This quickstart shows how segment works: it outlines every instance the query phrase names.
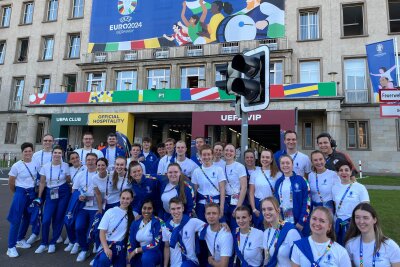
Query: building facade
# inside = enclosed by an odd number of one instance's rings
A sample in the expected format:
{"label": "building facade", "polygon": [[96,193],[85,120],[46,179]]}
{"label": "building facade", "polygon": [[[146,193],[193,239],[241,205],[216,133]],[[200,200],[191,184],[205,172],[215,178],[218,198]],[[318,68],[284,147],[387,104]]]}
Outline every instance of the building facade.
{"label": "building facade", "polygon": [[133,143],[150,134],[156,142],[171,136],[189,141],[196,136],[208,136],[211,142],[220,140],[239,144],[239,121],[234,115],[233,98],[214,87],[215,81],[222,79],[218,70],[237,53],[247,51],[266,44],[271,50],[270,76],[271,84],[271,103],[267,110],[253,114],[250,121],[250,146],[259,149],[266,147],[280,150],[282,130],[297,129],[299,150],[309,153],[316,148],[315,138],[320,132],[327,131],[336,139],[339,149],[348,153],[356,163],[363,161],[363,171],[378,173],[399,173],[400,127],[398,118],[381,118],[379,105],[374,98],[369,80],[365,48],[366,44],[400,36],[400,0],[333,1],[287,1],[285,8],[286,38],[162,48],[89,53],[89,36],[92,5],[90,0],[48,1],[13,1],[1,0],[0,51],[0,124],[4,130],[0,134],[0,153],[18,152],[20,143],[27,141],[39,143],[43,133],[50,131],[60,138],[67,138],[69,144],[80,145],[82,131],[92,130],[98,143],[109,131],[118,130],[126,133]]}

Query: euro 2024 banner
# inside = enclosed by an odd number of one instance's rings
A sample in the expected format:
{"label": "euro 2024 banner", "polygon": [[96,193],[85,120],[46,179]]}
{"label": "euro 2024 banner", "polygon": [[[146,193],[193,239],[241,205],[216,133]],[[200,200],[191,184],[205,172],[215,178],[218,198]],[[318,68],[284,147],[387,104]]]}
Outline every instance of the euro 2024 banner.
{"label": "euro 2024 banner", "polygon": [[180,46],[190,44],[198,45],[212,43],[284,37],[285,32],[284,17],[284,0],[234,0],[222,1],[200,0],[93,0],[89,45],[89,52],[104,51],[133,50],[147,48],[155,48],[167,46]]}
{"label": "euro 2024 banner", "polygon": [[372,86],[373,90],[374,102],[379,102],[379,89],[391,89],[395,88],[398,84],[396,73],[395,48],[394,50],[394,39],[378,42],[366,45],[369,72]]}

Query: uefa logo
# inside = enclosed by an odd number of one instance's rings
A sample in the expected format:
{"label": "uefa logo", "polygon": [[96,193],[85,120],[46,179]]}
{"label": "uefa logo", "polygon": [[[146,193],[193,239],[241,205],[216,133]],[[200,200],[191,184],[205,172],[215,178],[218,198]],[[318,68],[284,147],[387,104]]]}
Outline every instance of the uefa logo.
{"label": "uefa logo", "polygon": [[118,3],[118,10],[121,15],[130,15],[136,8],[137,4],[137,0],[119,0]]}
{"label": "uefa logo", "polygon": [[376,50],[378,53],[382,53],[383,49],[384,49],[383,44],[377,44],[376,49]]}

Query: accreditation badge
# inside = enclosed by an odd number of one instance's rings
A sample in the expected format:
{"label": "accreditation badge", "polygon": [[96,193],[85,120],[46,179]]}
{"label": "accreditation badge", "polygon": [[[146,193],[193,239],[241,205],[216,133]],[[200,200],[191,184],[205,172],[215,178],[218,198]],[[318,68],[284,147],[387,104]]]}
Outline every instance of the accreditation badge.
{"label": "accreditation badge", "polygon": [[59,188],[57,187],[55,188],[51,188],[50,191],[50,197],[52,200],[59,199]]}
{"label": "accreditation badge", "polygon": [[86,205],[84,206],[89,207],[93,207],[94,205],[94,196],[86,196]]}
{"label": "accreditation badge", "polygon": [[239,194],[233,194],[232,196],[231,194],[230,205],[237,206],[239,198]]}

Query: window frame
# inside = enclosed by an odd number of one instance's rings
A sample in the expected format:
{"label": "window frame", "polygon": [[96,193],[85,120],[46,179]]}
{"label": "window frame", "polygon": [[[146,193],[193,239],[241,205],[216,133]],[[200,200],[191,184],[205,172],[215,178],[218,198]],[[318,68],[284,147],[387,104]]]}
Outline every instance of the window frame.
{"label": "window frame", "polygon": [[[270,66],[269,71],[270,77],[269,82],[270,80],[270,85],[277,85],[284,84],[284,61],[282,60],[271,60],[270,62]],[[278,71],[277,73],[276,63],[280,63],[282,67],[280,73],[281,71],[281,83],[275,83],[275,82],[277,75]],[[273,75],[273,79],[274,83],[272,83],[271,74]],[[271,69],[271,65],[272,63],[274,67],[272,68]]]}
{"label": "window frame", "polygon": [[[0,28],[9,28],[11,23],[12,10],[12,6],[10,5],[5,5],[0,8],[2,8],[1,15],[1,21]],[[4,25],[3,21],[6,13],[5,10],[9,8],[10,10],[9,16],[8,18],[7,25]]]}
{"label": "window frame", "polygon": [[[161,81],[166,81],[165,88],[170,88],[171,80],[171,68],[169,67],[162,67],[158,68],[148,68],[146,71],[147,75],[146,79],[147,89],[163,89],[163,84],[162,86]],[[155,71],[158,70],[163,70],[164,72],[164,76],[152,76],[151,79],[156,79],[156,88],[152,88],[152,85],[153,83],[150,84],[150,73],[151,71]],[[164,80],[159,80],[162,79]],[[167,73],[168,71],[168,75]]]}
{"label": "window frame", "polygon": [[[322,65],[322,59],[320,58],[309,58],[305,59],[299,59],[298,64],[298,82],[301,83],[320,83],[322,80],[322,72],[323,74]],[[301,67],[302,63],[306,63],[309,62],[318,62],[319,68],[318,67],[319,73],[319,80],[316,82],[306,81],[308,82],[302,82],[301,79],[301,74],[302,72]],[[308,72],[309,75],[312,72]]]}
{"label": "window frame", "polygon": [[[29,37],[22,37],[17,39],[17,48],[16,52],[15,63],[26,63],[28,62],[29,50],[29,41],[30,41]],[[27,40],[28,43],[27,46],[25,58],[24,60],[19,60],[19,58],[21,58],[22,41]]]}
{"label": "window frame", "polygon": [[[340,14],[341,18],[340,24],[341,22],[341,38],[351,38],[364,37],[368,35],[367,32],[367,23],[366,14],[367,14],[366,10],[366,6],[364,2],[355,2],[351,3],[341,3],[341,10]],[[362,30],[363,30],[362,34],[356,35],[345,35],[344,26],[345,28],[344,21],[344,8],[349,7],[353,7],[355,6],[361,6],[362,10]]]}
{"label": "window frame", "polygon": [[[22,110],[23,101],[24,99],[25,81],[25,77],[21,76],[19,77],[13,77],[12,90],[13,88],[12,94],[10,94],[9,110],[14,111]],[[22,85],[18,85],[18,89],[17,86],[17,82],[19,81],[23,81],[22,89],[19,87]],[[18,99],[20,89],[22,90],[20,99]],[[19,104],[18,105],[19,106],[18,108],[16,103],[19,102],[21,103]]]}
{"label": "window frame", "polygon": [[[97,70],[99,71],[86,72],[86,92],[92,92],[92,84],[94,83],[98,83],[97,92],[105,91],[106,90],[107,74],[106,70]],[[95,75],[96,74],[101,74],[101,78],[99,79],[93,79],[93,75]]]}
{"label": "window frame", "polygon": [[[49,93],[51,88],[51,75],[41,75],[37,76],[37,84],[39,88],[38,93]],[[44,87],[46,83],[44,83],[44,80],[47,79],[49,80],[48,85],[47,92]]]}
{"label": "window frame", "polygon": [[[369,96],[370,90],[367,76],[368,74],[367,58],[364,56],[355,56],[353,57],[343,57],[342,60],[342,74],[343,72],[342,79],[342,85],[343,92],[345,99],[344,99],[346,103],[352,104],[365,103],[369,103],[370,99],[370,94]],[[349,60],[354,60],[357,59],[363,60],[364,64],[364,84],[365,88],[361,89],[348,89],[347,83],[347,79],[346,62]],[[350,91],[354,92],[359,91],[359,92],[363,92],[366,94],[367,98],[365,102],[364,101],[348,102],[347,92],[351,92]]]}
{"label": "window frame", "polygon": [[[206,66],[204,65],[196,65],[194,66],[181,66],[180,69],[180,82],[181,88],[189,88],[187,83],[188,79],[188,77],[198,77],[197,89],[198,88],[200,87],[200,81],[202,78],[205,82],[206,74]],[[188,70],[190,69],[197,69],[197,75],[193,74],[188,74]],[[186,70],[186,76],[183,76],[183,71]],[[201,76],[201,69],[203,69],[203,73]],[[184,82],[183,78],[185,77],[186,78],[185,82]]]}
{"label": "window frame", "polygon": [[[125,82],[131,82],[130,87],[128,90],[137,90],[138,78],[138,70],[136,69],[122,69],[118,70],[115,70],[115,91],[124,91],[126,90],[125,86]],[[130,78],[120,78],[119,80],[119,74],[123,72],[132,72],[132,74]],[[120,82],[120,86],[119,88],[119,84]]]}
{"label": "window frame", "polygon": [[[42,40],[41,53],[40,61],[52,61],[53,59],[54,52],[55,40],[54,35],[49,35],[45,36],[42,36]],[[50,38],[52,41],[51,53],[51,57],[50,58],[46,58],[46,53],[48,48],[47,47],[47,43]]]}
{"label": "window frame", "polygon": [[[360,151],[370,151],[371,149],[371,137],[370,122],[369,120],[359,119],[349,119],[351,120],[346,120],[346,126],[345,124],[346,130],[346,148],[347,150]],[[365,123],[366,125],[366,134],[365,132],[366,140],[366,147],[364,148],[360,146],[360,135],[359,131],[360,127],[359,128],[360,123]],[[354,122],[356,131],[355,136],[355,143],[356,143],[355,147],[350,147],[349,136],[349,128],[350,130],[349,124]]]}
{"label": "window frame", "polygon": [[36,145],[41,144],[42,144],[43,134],[44,136],[45,130],[45,122],[38,122],[36,134],[36,138],[35,143]]}
{"label": "window frame", "polygon": [[[82,19],[84,17],[84,13],[85,1],[83,0],[71,0],[71,10],[69,19]],[[81,14],[79,17],[79,13],[76,17],[75,14],[75,8],[78,7],[78,10],[81,9]],[[81,3],[81,7],[80,5],[75,5],[76,1],[80,1],[78,2]]]}
{"label": "window frame", "polygon": [[[67,86],[66,87],[65,89],[66,91],[67,92],[77,92],[78,77],[78,73],[64,73],[63,76],[63,85]],[[75,76],[75,84],[72,86],[74,86],[74,90],[72,91],[69,90],[69,86],[68,79],[69,76],[73,76],[71,75]]]}
{"label": "window frame", "polygon": [[[301,42],[314,41],[322,40],[322,30],[321,15],[322,11],[320,6],[315,6],[317,7],[311,7],[298,9],[298,17],[297,24],[298,22],[297,33],[297,41]],[[317,28],[317,38],[311,38],[310,35],[310,31],[311,25],[309,22],[310,15],[309,15],[311,12],[315,12],[317,16],[317,22],[318,24],[316,28]],[[301,39],[301,17],[302,13],[308,13],[308,21],[307,25],[306,25],[308,30],[307,37],[309,38]]]}
{"label": "window frame", "polygon": [[3,46],[1,50],[0,51],[0,65],[6,64],[5,63],[5,58],[7,46],[7,41],[5,40],[0,40],[0,48],[3,43]]}
{"label": "window frame", "polygon": [[[9,121],[11,122],[7,122],[5,135],[4,144],[17,144],[19,123],[17,122]],[[15,130],[14,128],[15,133],[13,134],[12,135],[13,131],[12,127],[15,126]],[[13,140],[12,138],[13,135]]]}
{"label": "window frame", "polygon": [[[306,150],[311,150],[315,149],[315,144],[314,139],[315,141],[314,134],[314,122],[312,121],[310,121],[306,120],[308,121],[303,121],[302,126],[302,148]],[[306,123],[310,123],[311,125],[311,146],[306,145]]]}
{"label": "window frame", "polygon": [[[400,9],[400,1],[398,0],[388,0],[386,1],[387,5],[387,7],[388,13],[387,11],[388,21],[388,34],[399,34],[400,32],[400,28],[398,32],[391,31],[391,23],[390,14],[390,10],[393,10],[390,7],[390,3],[388,2],[393,1],[397,1]],[[399,19],[395,19],[393,20],[398,20],[400,24],[400,17]]]}
{"label": "window frame", "polygon": [[[81,48],[81,33],[68,33],[67,36],[67,45],[66,50],[67,48],[66,55],[65,59],[78,59],[80,58]],[[71,56],[73,47],[77,47],[78,46],[74,46],[72,42],[72,38],[76,38],[74,37],[79,37],[79,48],[78,55],[75,57],[73,57]],[[74,55],[76,53],[75,51]]]}
{"label": "window frame", "polygon": [[[33,23],[34,11],[34,2],[32,1],[26,1],[28,2],[23,2],[22,7],[21,18],[20,25],[31,25]],[[28,11],[28,6],[32,5],[32,10],[31,14],[29,23],[28,21],[27,23],[27,18],[29,18],[27,15],[30,14],[26,11]]]}
{"label": "window frame", "polygon": [[[56,22],[58,19],[59,1],[57,0],[48,0],[47,3],[45,12],[45,18],[44,22]],[[55,14],[52,14],[56,17],[52,19],[50,19],[50,16],[52,9],[54,11],[55,10]],[[56,2],[56,7],[55,9],[51,6],[53,2]]]}

